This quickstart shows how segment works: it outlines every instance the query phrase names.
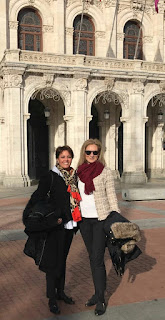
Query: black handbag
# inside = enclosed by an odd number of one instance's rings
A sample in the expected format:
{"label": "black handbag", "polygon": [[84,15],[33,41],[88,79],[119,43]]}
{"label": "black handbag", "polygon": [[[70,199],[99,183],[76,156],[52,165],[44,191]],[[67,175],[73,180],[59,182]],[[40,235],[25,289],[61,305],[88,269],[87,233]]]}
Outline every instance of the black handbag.
{"label": "black handbag", "polygon": [[50,198],[50,194],[53,183],[53,174],[50,170],[52,179],[51,181],[51,185],[46,197],[36,202],[33,206],[29,205],[30,201],[28,203],[23,213],[23,222],[25,226],[25,233],[28,234],[32,232],[38,232],[47,231],[57,226],[57,221],[61,216],[61,209],[54,209],[54,207],[51,203]]}

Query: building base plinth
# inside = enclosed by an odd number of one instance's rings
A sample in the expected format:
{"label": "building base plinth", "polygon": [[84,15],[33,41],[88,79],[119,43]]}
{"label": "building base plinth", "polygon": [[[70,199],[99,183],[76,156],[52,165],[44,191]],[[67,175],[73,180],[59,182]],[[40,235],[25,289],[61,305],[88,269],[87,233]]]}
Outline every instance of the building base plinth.
{"label": "building base plinth", "polygon": [[122,174],[121,181],[121,182],[129,184],[129,183],[132,184],[142,184],[147,182],[147,177],[145,173],[146,172],[125,172]]}
{"label": "building base plinth", "polygon": [[26,187],[31,185],[31,184],[30,180],[28,176],[5,176],[3,180],[3,185],[6,187]]}

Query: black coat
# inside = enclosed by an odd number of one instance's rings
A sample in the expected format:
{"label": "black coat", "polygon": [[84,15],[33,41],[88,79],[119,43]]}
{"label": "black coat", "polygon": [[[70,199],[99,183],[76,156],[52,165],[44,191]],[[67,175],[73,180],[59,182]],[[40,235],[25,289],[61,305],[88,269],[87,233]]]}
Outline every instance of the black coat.
{"label": "black coat", "polygon": [[[25,232],[29,236],[24,249],[24,253],[34,259],[36,264],[39,265],[39,269],[45,272],[51,271],[55,272],[56,275],[60,276],[60,275],[64,261],[64,255],[63,257],[65,243],[64,242],[65,231],[63,224],[71,220],[70,199],[70,195],[67,191],[67,187],[63,178],[56,173],[51,171],[49,171],[46,175],[41,178],[37,189],[32,195],[23,213],[23,222],[25,225]],[[42,204],[42,200],[47,197],[48,191],[50,196],[49,204],[54,211],[54,220],[47,221],[43,223],[35,230],[34,225],[32,226],[29,222],[29,212],[31,212],[33,207],[38,203]],[[57,220],[60,216],[64,222],[61,225],[57,225]]]}
{"label": "black coat", "polygon": [[130,261],[135,259],[142,253],[140,249],[137,245],[135,245],[133,250],[127,254],[123,252],[124,251],[120,248],[126,243],[132,239],[131,237],[127,238],[121,236],[121,237],[117,239],[115,238],[111,228],[113,224],[117,223],[121,224],[121,228],[122,227],[122,223],[129,223],[131,222],[128,220],[119,213],[113,210],[105,220],[104,223],[104,230],[107,237],[107,241],[106,242],[113,265],[117,274],[121,276],[124,274],[126,262],[127,263]]}

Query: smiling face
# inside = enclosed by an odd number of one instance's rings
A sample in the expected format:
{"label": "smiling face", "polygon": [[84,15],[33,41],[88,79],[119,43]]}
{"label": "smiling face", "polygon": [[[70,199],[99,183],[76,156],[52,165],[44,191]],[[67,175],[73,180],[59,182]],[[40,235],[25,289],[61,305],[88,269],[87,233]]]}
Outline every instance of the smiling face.
{"label": "smiling face", "polygon": [[57,159],[59,165],[64,169],[69,170],[72,162],[72,157],[68,151],[67,150],[63,150],[65,151],[62,151]]}
{"label": "smiling face", "polygon": [[92,163],[96,161],[97,159],[98,161],[99,154],[98,150],[98,146],[94,144],[90,144],[92,145],[88,145],[85,150],[85,158],[88,163]]}

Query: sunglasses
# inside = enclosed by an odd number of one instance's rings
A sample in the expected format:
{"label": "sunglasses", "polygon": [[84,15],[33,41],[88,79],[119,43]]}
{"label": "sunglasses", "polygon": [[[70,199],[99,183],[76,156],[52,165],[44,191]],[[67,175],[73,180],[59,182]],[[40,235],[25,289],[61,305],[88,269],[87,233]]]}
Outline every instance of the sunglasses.
{"label": "sunglasses", "polygon": [[92,152],[94,156],[95,154],[95,156],[99,154],[99,151],[93,151],[87,150],[85,151],[86,155],[90,155]]}

